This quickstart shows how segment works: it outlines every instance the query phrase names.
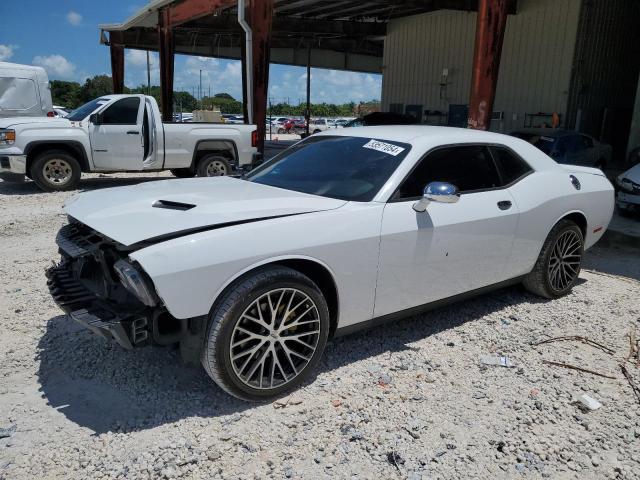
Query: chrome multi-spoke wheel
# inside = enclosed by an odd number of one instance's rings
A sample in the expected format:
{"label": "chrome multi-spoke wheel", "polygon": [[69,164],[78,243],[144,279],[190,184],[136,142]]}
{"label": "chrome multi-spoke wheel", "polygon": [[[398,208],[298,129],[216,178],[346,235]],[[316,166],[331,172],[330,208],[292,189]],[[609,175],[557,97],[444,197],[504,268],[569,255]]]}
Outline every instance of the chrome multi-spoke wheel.
{"label": "chrome multi-spoke wheel", "polygon": [[300,290],[289,288],[281,288],[267,292],[252,303],[241,315],[233,331],[230,355],[235,374],[248,386],[259,389],[279,387],[293,379],[308,365],[317,347],[320,331],[320,320],[317,306],[309,296]]}
{"label": "chrome multi-spoke wheel", "polygon": [[202,357],[202,363],[207,372],[218,385],[230,394],[245,400],[260,401],[282,395],[294,389],[308,378],[318,365],[329,335],[330,323],[329,308],[324,294],[310,278],[298,271],[284,266],[275,265],[258,269],[230,286],[211,312]]}
{"label": "chrome multi-spoke wheel", "polygon": [[[563,219],[554,226],[549,233],[543,245],[537,260],[532,270],[523,280],[524,286],[531,292],[544,298],[558,298],[568,293],[574,285],[580,272],[584,246],[584,240],[583,231],[576,222],[570,219]],[[574,217],[579,221],[579,217]]]}
{"label": "chrome multi-spoke wheel", "polygon": [[582,254],[582,239],[580,235],[573,230],[567,230],[559,236],[551,253],[549,261],[548,272],[548,276],[552,287],[557,291],[563,291],[574,282],[579,273],[580,269]]}

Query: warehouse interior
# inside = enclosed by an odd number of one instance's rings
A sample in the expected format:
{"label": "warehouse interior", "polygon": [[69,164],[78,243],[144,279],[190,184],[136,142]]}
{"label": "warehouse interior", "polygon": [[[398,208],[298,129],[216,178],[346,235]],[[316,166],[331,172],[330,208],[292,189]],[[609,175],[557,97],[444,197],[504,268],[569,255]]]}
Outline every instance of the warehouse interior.
{"label": "warehouse interior", "polygon": [[[425,0],[421,1],[343,0],[154,0],[123,23],[101,25],[101,42],[110,47],[115,93],[124,88],[124,48],[159,51],[160,57],[163,114],[166,121],[172,119],[173,55],[182,54],[242,60],[245,117],[258,125],[259,132],[264,136],[269,63],[382,74],[382,109],[415,115],[420,123],[484,128],[506,133],[527,126],[555,126],[552,119],[559,118],[559,126],[587,133],[614,146],[614,158],[623,163],[627,152],[639,143],[640,103],[637,98],[640,63],[640,0]],[[240,24],[239,7],[244,14],[245,25]]]}

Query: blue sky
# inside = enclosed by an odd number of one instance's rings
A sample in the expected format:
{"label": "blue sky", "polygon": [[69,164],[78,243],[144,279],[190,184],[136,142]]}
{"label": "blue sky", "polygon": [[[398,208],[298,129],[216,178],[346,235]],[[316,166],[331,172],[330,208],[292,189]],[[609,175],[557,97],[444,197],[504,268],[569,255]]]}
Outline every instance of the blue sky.
{"label": "blue sky", "polygon": [[[48,71],[50,79],[72,80],[83,82],[87,77],[99,74],[110,74],[109,47],[99,45],[98,23],[120,23],[146,4],[144,0],[134,2],[123,0],[26,0],[18,1],[0,0],[0,18],[4,19],[0,33],[0,61],[41,65]],[[176,89],[197,90],[199,79],[199,69],[203,69],[203,89],[207,94],[210,84],[212,93],[227,92],[237,98],[241,98],[241,71],[240,62],[176,55],[174,82]],[[351,73],[320,69],[312,69],[312,102],[341,102],[380,99],[381,75]],[[305,99],[306,69],[272,64],[270,72],[270,95],[275,103],[288,97],[292,104]],[[125,73],[125,84],[131,87],[146,83],[146,54],[141,51],[128,50],[126,54]],[[152,83],[159,84],[157,54],[152,54]],[[22,17],[24,21],[5,21]]]}

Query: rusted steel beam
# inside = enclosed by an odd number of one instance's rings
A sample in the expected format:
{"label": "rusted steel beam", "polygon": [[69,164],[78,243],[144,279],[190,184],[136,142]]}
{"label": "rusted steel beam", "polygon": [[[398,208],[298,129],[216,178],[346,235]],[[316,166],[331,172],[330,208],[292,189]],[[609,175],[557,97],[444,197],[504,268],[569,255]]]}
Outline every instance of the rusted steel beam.
{"label": "rusted steel beam", "polygon": [[183,0],[182,2],[168,6],[169,14],[169,18],[173,27],[181,24],[204,16],[211,15],[217,10],[235,5],[236,1],[234,0]]}
{"label": "rusted steel beam", "polygon": [[489,129],[495,95],[509,3],[508,0],[479,0],[476,30],[475,45],[468,119],[468,127],[474,129],[485,130]]}
{"label": "rusted steel beam", "polygon": [[174,50],[173,31],[170,17],[170,13],[168,9],[159,11],[158,30],[160,69],[161,97],[162,120],[169,122],[173,120],[173,92],[174,70]]}
{"label": "rusted steel beam", "polygon": [[110,56],[111,60],[112,82],[113,86],[112,89],[114,94],[122,94],[124,91],[124,46],[116,44],[112,41],[110,44]]}
{"label": "rusted steel beam", "polygon": [[272,24],[274,5],[274,0],[250,0],[247,4],[247,20],[252,29],[253,45],[252,53],[253,57],[253,122],[257,125],[258,141],[258,148],[259,152],[264,152],[264,141],[266,130],[267,101],[271,44]]}

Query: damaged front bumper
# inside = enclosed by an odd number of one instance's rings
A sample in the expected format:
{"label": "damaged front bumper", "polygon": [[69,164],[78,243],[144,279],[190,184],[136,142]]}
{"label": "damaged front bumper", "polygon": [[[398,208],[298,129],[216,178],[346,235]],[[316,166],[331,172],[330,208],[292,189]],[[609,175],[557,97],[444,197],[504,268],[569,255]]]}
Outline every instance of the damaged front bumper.
{"label": "damaged front bumper", "polygon": [[54,300],[69,317],[94,333],[104,338],[115,341],[125,349],[132,349],[136,346],[142,346],[148,344],[150,339],[149,330],[149,317],[143,314],[124,315],[114,312],[106,303],[102,305],[100,299],[75,278],[69,264],[64,262],[50,268],[46,271],[47,285]]}

